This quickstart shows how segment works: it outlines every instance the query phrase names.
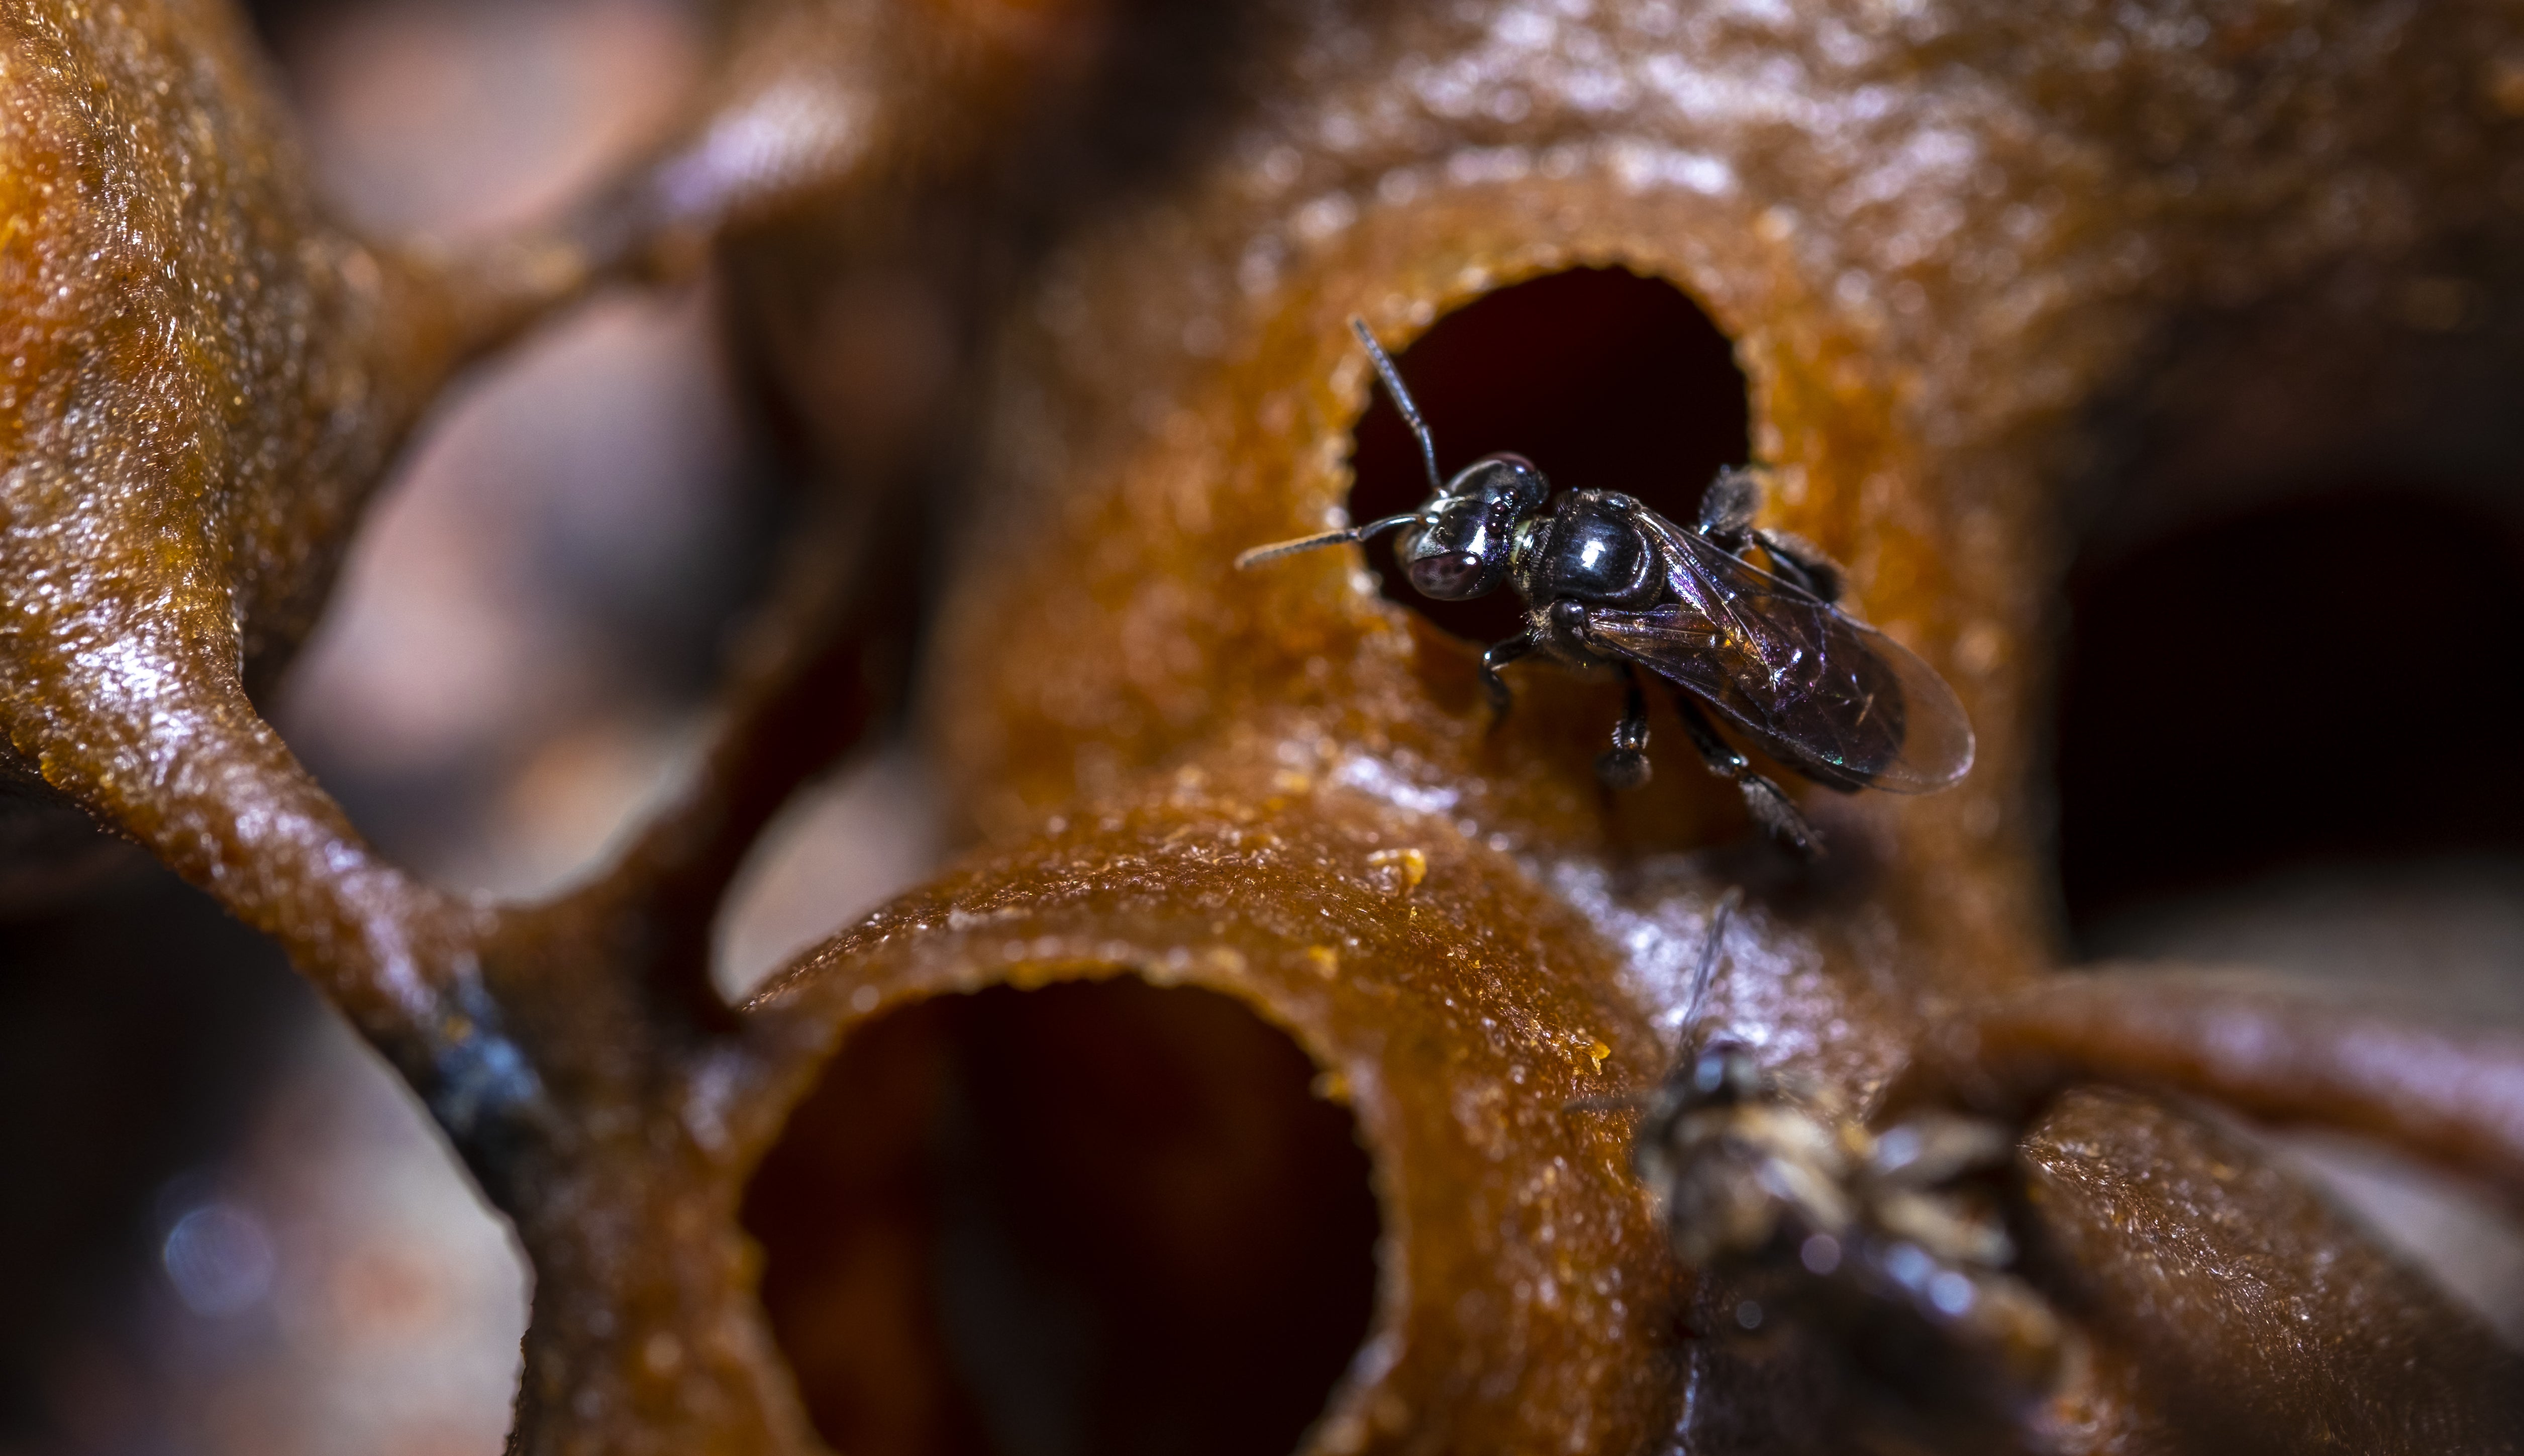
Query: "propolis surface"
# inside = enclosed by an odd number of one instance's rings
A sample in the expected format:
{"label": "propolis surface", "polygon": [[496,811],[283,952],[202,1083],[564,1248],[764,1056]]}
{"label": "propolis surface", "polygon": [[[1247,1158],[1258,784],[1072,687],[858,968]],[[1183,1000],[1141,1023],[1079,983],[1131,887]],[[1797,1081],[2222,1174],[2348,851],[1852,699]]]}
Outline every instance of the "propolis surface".
{"label": "propolis surface", "polygon": [[[1355,1119],[1381,1215],[1371,1331],[1305,1441],[1314,1450],[1634,1449],[1838,1449],[1827,1343],[1768,1365],[1727,1343],[1624,1168],[1624,1121],[1583,1101],[1653,1080],[1691,1010],[1863,1107],[1888,1086],[1927,1030],[2039,983],[2059,954],[2044,862],[2043,726],[2060,570],[2106,408],[2132,398],[2183,320],[2314,292],[2415,300],[2514,239],[2520,30],[2506,10],[2026,6],[1258,5],[1228,10],[1236,41],[1129,55],[1165,9],[767,0],[738,8],[727,62],[684,129],[547,242],[444,256],[358,241],[321,218],[234,14],[219,5],[43,3],[8,16],[0,322],[8,331],[5,711],[22,764],[271,932],[415,1083],[537,1264],[516,1450],[812,1451],[814,1404],[755,1291],[768,1259],[738,1223],[752,1172],[869,1017],[979,989],[1129,977],[1206,988],[1289,1036]],[[723,727],[689,785],[599,881],[550,905],[490,907],[449,898],[374,856],[256,714],[248,691],[305,632],[364,495],[452,366],[605,271],[671,271],[734,217],[724,267],[773,387],[811,404],[824,289],[863,268],[934,289],[961,332],[933,412],[882,442],[847,412],[799,412],[836,500],[732,669]],[[1336,553],[1233,575],[1238,551],[1333,521],[1369,378],[1344,324],[1355,313],[1397,350],[1482,294],[1568,267],[1618,267],[1678,287],[1734,343],[1771,514],[1852,568],[1851,608],[1921,653],[1962,694],[1982,745],[1971,778],[1936,798],[1805,795],[1832,849],[1812,871],[1763,849],[1659,710],[1654,787],[1609,800],[1589,776],[1612,690],[1535,670],[1504,728],[1487,723],[1468,647],[1381,595]],[[2063,1102],[2021,1147],[2062,1263],[2041,1275],[2097,1351],[2060,1415],[2070,1450],[2306,1449],[2346,1426],[2377,1451],[2511,1439],[2516,1363],[2470,1319],[2188,1114],[2121,1093]],[[922,691],[975,856],[801,960],[743,1011],[708,991],[708,926],[728,882],[778,804],[883,710],[914,550],[933,534],[957,540]],[[1748,890],[1709,1006],[1682,1003],[1720,895]],[[2145,1081],[2100,1054],[2082,1075]]]}

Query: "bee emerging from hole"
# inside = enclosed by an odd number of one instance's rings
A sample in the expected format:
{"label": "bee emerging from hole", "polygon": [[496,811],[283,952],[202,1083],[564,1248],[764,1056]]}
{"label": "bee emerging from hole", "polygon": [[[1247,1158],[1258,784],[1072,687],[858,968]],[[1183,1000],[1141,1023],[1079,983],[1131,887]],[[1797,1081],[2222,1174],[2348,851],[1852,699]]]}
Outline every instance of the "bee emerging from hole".
{"label": "bee emerging from hole", "polygon": [[[1691,1033],[1678,1063],[1647,1098],[1633,1144],[1633,1166],[1654,1195],[1675,1252],[1717,1293],[1721,1336],[1808,1339],[1834,1365],[1849,1396],[1848,1435],[1870,1452],[1934,1450],[2039,1453],[2055,1449],[2046,1414],[2077,1365],[2075,1339],[2040,1293],[2010,1271],[2017,1250],[2007,1225],[2007,1173],[2014,1140],[1997,1123],[1926,1112],[1874,1134],[1820,1090],[1763,1068],[1750,1047],[1729,1036]],[[1737,893],[1731,891],[1716,911],[1688,1006],[1701,1005]]]}
{"label": "bee emerging from hole", "polygon": [[1684,529],[1624,493],[1583,489],[1558,495],[1531,461],[1510,453],[1483,457],[1448,480],[1440,476],[1431,434],[1392,362],[1361,319],[1351,323],[1420,447],[1432,493],[1416,511],[1243,552],[1238,569],[1289,554],[1402,531],[1395,554],[1414,588],[1434,600],[1468,600],[1510,585],[1528,605],[1526,630],[1485,650],[1480,671],[1496,712],[1504,716],[1513,699],[1499,668],[1537,650],[1573,667],[1616,669],[1627,684],[1626,705],[1596,767],[1606,786],[1625,790],[1648,781],[1646,705],[1640,667],[1668,682],[1684,727],[1709,771],[1737,785],[1756,822],[1800,853],[1817,852],[1817,835],[1783,793],[1717,731],[1711,708],[1768,754],[1814,782],[1845,793],[1867,788],[1920,794],[1948,787],[1970,767],[1974,745],[1968,721],[1953,691],[1915,654],[1836,608],[1843,573],[1809,544],[1753,524],[1761,493],[1755,477],[1739,468],[1723,471],[1708,489],[1696,524]]}

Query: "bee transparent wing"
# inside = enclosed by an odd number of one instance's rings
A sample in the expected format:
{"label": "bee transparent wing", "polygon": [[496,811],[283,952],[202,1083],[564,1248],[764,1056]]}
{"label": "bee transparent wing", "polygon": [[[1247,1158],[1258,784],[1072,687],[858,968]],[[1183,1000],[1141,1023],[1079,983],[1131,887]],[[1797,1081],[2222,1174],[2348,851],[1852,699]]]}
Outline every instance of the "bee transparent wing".
{"label": "bee transparent wing", "polygon": [[1666,550],[1674,600],[1647,610],[1592,609],[1589,640],[1600,649],[1637,663],[1691,690],[1772,754],[1819,782],[1848,789],[1869,787],[1903,793],[1929,793],[1957,782],[1973,762],[1974,741],[1967,717],[1951,688],[1921,658],[1879,631],[1853,620],[1800,588],[1738,558],[1705,539],[1641,513]]}

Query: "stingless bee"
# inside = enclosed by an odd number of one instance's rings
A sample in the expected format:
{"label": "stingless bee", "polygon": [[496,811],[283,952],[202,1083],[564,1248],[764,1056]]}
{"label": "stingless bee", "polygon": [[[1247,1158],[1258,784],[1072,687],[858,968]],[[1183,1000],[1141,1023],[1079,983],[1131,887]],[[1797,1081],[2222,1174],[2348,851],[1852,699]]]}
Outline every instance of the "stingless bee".
{"label": "stingless bee", "polygon": [[2057,1448],[2051,1410],[2082,1367],[2081,1344],[2041,1294],[2014,1271],[2017,1240],[2007,1225],[2013,1137],[1997,1123],[1930,1110],[1875,1133],[1823,1090],[1764,1067],[1744,1041],[1701,1030],[1696,1021],[1739,891],[1730,891],[1718,906],[1689,997],[1683,1055],[1647,1098],[1632,1143],[1633,1167],[1652,1194],[1677,1259],[1702,1275],[1723,1336],[1804,1340],[1837,1378],[1842,1408],[1832,1419],[1847,1439],[1869,1452],[1958,1451],[2044,1454]]}
{"label": "stingless bee", "polygon": [[[1360,318],[1351,323],[1420,446],[1432,493],[1416,511],[1247,551],[1236,559],[1239,570],[1286,555],[1402,530],[1395,554],[1414,588],[1434,600],[1467,600],[1510,585],[1528,605],[1526,630],[1485,650],[1480,674],[1496,711],[1504,715],[1513,700],[1499,667],[1536,651],[1572,666],[1618,669],[1627,685],[1626,707],[1596,767],[1609,788],[1633,788],[1649,778],[1643,667],[1668,682],[1685,729],[1710,772],[1736,783],[1755,820],[1801,854],[1816,852],[1817,836],[1785,795],[1717,731],[1711,708],[1764,752],[1812,781],[1838,791],[1934,792],[1960,780],[1973,761],[1973,736],[1961,703],[1934,670],[1907,649],[1837,608],[1843,573],[1806,542],[1752,524],[1761,497],[1757,479],[1739,468],[1722,471],[1707,492],[1695,526],[1683,529],[1625,493],[1578,489],[1557,496],[1533,462],[1514,454],[1491,454],[1442,479],[1432,436],[1392,361]],[[1768,568],[1747,558],[1758,547]]]}

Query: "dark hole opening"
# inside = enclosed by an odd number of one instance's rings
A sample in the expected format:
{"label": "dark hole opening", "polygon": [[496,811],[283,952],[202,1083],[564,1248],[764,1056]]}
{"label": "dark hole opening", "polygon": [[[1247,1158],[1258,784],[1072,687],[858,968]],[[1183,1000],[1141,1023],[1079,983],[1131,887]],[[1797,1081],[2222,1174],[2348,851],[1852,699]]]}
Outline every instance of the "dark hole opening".
{"label": "dark hole opening", "polygon": [[1227,995],[1126,979],[940,997],[884,1017],[852,1035],[795,1115],[750,1186],[741,1217],[765,1250],[762,1302],[815,1425],[829,1445],[853,1456],[1202,1452],[1272,1456],[1294,1449],[1365,1335],[1374,1305],[1379,1216],[1351,1115],[1312,1093],[1315,1066],[1289,1039]]}
{"label": "dark hole opening", "polygon": [[[1748,391],[1728,339],[1684,293],[1662,281],[1607,267],[1560,272],[1498,290],[1438,320],[1396,361],[1434,437],[1441,471],[1450,474],[1488,453],[1513,451],[1533,460],[1557,487],[1622,490],[1677,521],[1690,521],[1706,485],[1719,468],[1750,460]],[[1421,457],[1399,413],[1380,384],[1355,432],[1350,518],[1359,522],[1414,510],[1429,494]],[[1387,598],[1412,607],[1454,634],[1482,644],[1512,636],[1521,626],[1521,605],[1511,589],[1469,602],[1435,602],[1413,591],[1395,566],[1390,536],[1370,544],[1367,554]]]}
{"label": "dark hole opening", "polygon": [[2177,532],[2071,574],[2072,631],[2063,668],[2058,761],[2062,888],[2073,934],[2089,943],[2098,921],[2171,895],[2190,895],[2318,860],[2524,849],[2524,777],[2513,766],[2519,695],[2524,695],[2524,527],[2475,504],[2396,480],[2366,479]]}

